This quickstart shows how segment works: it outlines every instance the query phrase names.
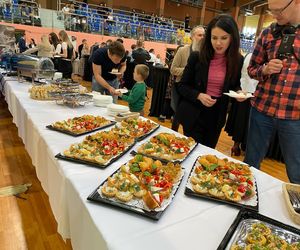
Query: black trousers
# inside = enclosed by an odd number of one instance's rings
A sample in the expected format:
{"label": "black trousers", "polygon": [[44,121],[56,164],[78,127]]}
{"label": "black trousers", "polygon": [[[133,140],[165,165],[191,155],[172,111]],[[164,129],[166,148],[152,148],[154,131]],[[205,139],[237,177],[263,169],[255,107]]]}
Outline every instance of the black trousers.
{"label": "black trousers", "polygon": [[65,60],[61,59],[59,65],[59,71],[62,72],[63,76],[63,78],[71,78],[72,72],[72,62],[70,61]]}
{"label": "black trousers", "polygon": [[209,108],[204,106],[201,107],[201,110],[199,115],[196,121],[194,126],[188,130],[184,127],[183,126],[184,134],[187,136],[194,138],[198,143],[202,144],[211,148],[215,148],[217,144],[222,128],[222,127],[218,125],[219,118],[221,114],[220,113],[220,102],[217,101],[215,105]]}

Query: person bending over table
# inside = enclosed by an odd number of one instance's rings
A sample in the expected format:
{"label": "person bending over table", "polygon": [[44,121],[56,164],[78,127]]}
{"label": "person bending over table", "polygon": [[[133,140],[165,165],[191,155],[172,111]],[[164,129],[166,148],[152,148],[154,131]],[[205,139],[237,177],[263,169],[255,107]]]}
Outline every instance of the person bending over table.
{"label": "person bending over table", "polygon": [[119,88],[119,80],[122,76],[126,69],[126,64],[125,49],[122,43],[117,41],[113,41],[109,46],[104,48],[100,48],[95,51],[93,55],[93,62],[92,66],[93,70],[92,86],[92,90],[99,92],[103,94],[109,94],[113,96],[113,102],[115,103],[117,102],[118,94],[115,90]]}
{"label": "person bending over table", "polygon": [[[208,25],[206,35],[203,40],[200,52],[192,52],[185,67],[181,81],[178,87],[178,92],[182,97],[177,112],[177,117],[184,130],[184,134],[193,138],[198,142],[208,147],[215,148],[222,128],[225,123],[229,97],[222,94],[231,90],[240,90],[240,85],[241,69],[243,65],[243,57],[239,52],[240,39],[237,24],[231,16],[227,15],[219,15],[212,19]],[[240,102],[245,99],[239,99]]]}

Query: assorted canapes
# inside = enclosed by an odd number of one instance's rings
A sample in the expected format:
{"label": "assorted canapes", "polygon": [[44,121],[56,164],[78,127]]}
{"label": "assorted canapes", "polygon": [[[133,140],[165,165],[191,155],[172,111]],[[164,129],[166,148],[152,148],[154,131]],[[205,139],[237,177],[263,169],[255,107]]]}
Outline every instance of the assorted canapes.
{"label": "assorted canapes", "polygon": [[227,159],[221,159],[213,155],[206,155],[198,158],[196,162],[192,173],[189,180],[193,191],[199,194],[206,195],[235,202],[239,202],[242,200],[246,200],[252,197],[255,193],[254,178],[252,173],[248,165],[232,162]]}
{"label": "assorted canapes", "polygon": [[153,122],[147,119],[135,118],[129,118],[122,121],[119,126],[114,127],[113,130],[118,133],[128,135],[138,139],[150,133],[159,127],[159,124]]}
{"label": "assorted canapes", "polygon": [[60,121],[58,121],[52,124],[53,127],[59,130],[68,131],[75,134],[79,134],[91,131],[108,125],[112,122],[103,117],[99,116],[87,115],[83,115],[83,116],[71,118],[66,120]]}
{"label": "assorted canapes", "polygon": [[157,158],[169,161],[182,161],[191,151],[196,145],[196,143],[193,138],[189,137],[179,137],[174,134],[170,133],[160,133],[150,139],[150,141],[145,143],[138,148],[138,153],[152,157],[157,157]]}
{"label": "assorted canapes", "polygon": [[122,165],[119,170],[105,181],[103,185],[101,185],[98,191],[100,194],[107,198],[113,199],[118,202],[124,202],[136,207],[153,210],[161,207],[165,204],[171,201],[171,198],[174,190],[174,186],[179,185],[179,182],[183,175],[182,169],[179,164],[170,163],[164,164],[160,161],[137,154],[136,156],[125,165]]}
{"label": "assorted canapes", "polygon": [[112,159],[119,156],[131,146],[135,143],[134,138],[129,137],[114,133],[111,131],[102,131],[92,135],[86,136],[83,142],[71,145],[69,149],[64,151],[64,155],[71,158],[82,160],[95,163],[102,165],[108,164]]}
{"label": "assorted canapes", "polygon": [[261,222],[257,223],[253,223],[251,227],[247,234],[244,238],[244,241],[240,241],[233,244],[230,248],[230,250],[254,250],[258,249],[265,250],[277,250],[275,249],[282,250],[299,250],[300,248],[300,242],[289,244],[286,240],[282,238],[278,235],[272,233],[271,228]]}
{"label": "assorted canapes", "polygon": [[52,92],[59,91],[59,87],[57,85],[51,84],[50,85],[32,86],[29,90],[30,96],[32,99],[41,100],[51,100],[53,99],[50,95],[49,93]]}

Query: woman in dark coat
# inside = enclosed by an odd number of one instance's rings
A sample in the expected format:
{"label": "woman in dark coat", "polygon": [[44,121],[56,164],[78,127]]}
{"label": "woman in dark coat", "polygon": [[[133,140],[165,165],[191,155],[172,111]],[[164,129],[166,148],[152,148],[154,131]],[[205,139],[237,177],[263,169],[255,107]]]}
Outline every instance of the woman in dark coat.
{"label": "woman in dark coat", "polygon": [[239,51],[240,42],[238,28],[236,23],[232,17],[228,15],[220,15],[212,19],[208,25],[206,34],[200,50],[200,54],[196,52],[191,53],[178,88],[179,93],[182,97],[177,113],[179,122],[183,125],[184,135],[193,137],[198,142],[208,147],[215,148],[222,129],[225,123],[229,97],[222,94],[231,90],[240,90],[240,82],[241,70],[243,63],[243,58]]}

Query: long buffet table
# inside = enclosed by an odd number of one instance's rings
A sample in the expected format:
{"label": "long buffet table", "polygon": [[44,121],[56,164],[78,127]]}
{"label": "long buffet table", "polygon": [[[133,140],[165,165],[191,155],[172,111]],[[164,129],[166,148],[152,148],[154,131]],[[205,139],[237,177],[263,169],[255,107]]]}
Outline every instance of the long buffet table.
{"label": "long buffet table", "polygon": [[[238,213],[238,209],[220,203],[188,197],[183,194],[188,175],[197,156],[204,154],[215,154],[221,157],[226,157],[218,151],[199,145],[182,164],[185,169],[185,176],[173,201],[159,221],[155,221],[112,207],[87,201],[88,195],[103,181],[122,164],[128,161],[132,157],[128,153],[105,169],[99,169],[94,167],[57,160],[55,155],[67,148],[73,143],[82,141],[85,136],[73,137],[49,130],[45,126],[57,121],[84,114],[100,115],[110,118],[104,108],[95,107],[91,104],[81,108],[74,109],[64,106],[60,106],[50,101],[38,101],[30,99],[28,93],[29,83],[18,83],[15,78],[5,77],[4,82],[5,97],[14,122],[36,169],[37,176],[41,182],[43,188],[48,195],[52,210],[58,225],[58,232],[65,238],[71,238],[73,249],[131,249],[204,249],[208,250],[217,248]],[[286,209],[281,189],[282,182],[260,171],[253,169],[258,188],[259,204],[259,212],[262,214],[298,228],[291,220]],[[161,126],[155,133],[171,130]],[[136,148],[147,139],[135,145]]]}

